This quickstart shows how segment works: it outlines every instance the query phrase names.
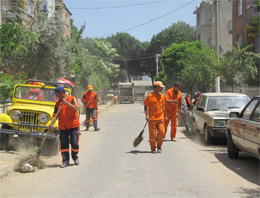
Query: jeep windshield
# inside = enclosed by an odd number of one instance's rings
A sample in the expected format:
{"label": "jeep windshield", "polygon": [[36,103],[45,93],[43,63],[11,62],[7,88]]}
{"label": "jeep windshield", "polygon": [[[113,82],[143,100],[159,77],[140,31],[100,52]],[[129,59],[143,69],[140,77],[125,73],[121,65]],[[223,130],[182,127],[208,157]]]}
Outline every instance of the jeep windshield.
{"label": "jeep windshield", "polygon": [[56,98],[54,89],[49,88],[45,88],[24,86],[17,86],[15,90],[15,94],[14,97],[18,99],[23,99],[36,101],[40,101],[55,102],[57,101],[57,98]]}
{"label": "jeep windshield", "polygon": [[232,109],[241,109],[248,103],[249,99],[247,96],[210,96],[208,100],[207,107],[207,111],[224,110],[224,111]]}

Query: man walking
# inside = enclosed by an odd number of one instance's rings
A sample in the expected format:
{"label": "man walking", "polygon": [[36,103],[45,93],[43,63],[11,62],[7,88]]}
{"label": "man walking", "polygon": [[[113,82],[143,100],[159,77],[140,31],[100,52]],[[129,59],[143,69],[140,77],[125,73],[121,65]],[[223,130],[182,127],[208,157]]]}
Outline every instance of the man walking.
{"label": "man walking", "polygon": [[54,116],[58,113],[58,109],[60,109],[60,111],[58,115],[59,122],[60,136],[60,145],[62,157],[62,164],[59,168],[64,168],[68,166],[69,164],[70,157],[69,152],[69,142],[71,145],[71,154],[74,161],[75,165],[79,165],[78,155],[79,149],[79,127],[80,125],[78,117],[78,109],[79,109],[77,101],[75,97],[67,95],[65,92],[64,87],[58,85],[55,89],[55,93],[58,100],[56,103],[53,118],[50,125],[49,124],[49,129],[51,129],[56,121],[56,119]]}
{"label": "man walking", "polygon": [[156,153],[156,146],[157,148],[157,152],[160,153],[162,152],[162,144],[165,136],[164,132],[165,132],[164,126],[164,122],[167,120],[167,116],[165,110],[165,100],[163,94],[161,93],[160,92],[164,86],[161,81],[156,81],[154,84],[154,92],[148,94],[146,98],[143,103],[144,104],[144,108],[146,119],[149,123],[148,122],[149,132],[149,139],[151,150],[152,153]]}
{"label": "man walking", "polygon": [[174,87],[171,88],[167,90],[165,94],[165,98],[166,104],[165,103],[166,112],[168,119],[166,123],[165,124],[165,136],[167,132],[167,128],[170,121],[171,119],[171,133],[170,138],[171,136],[171,141],[176,141],[176,137],[178,118],[178,109],[180,109],[180,114],[183,115],[182,104],[182,95],[180,91],[179,92],[180,86],[181,85],[178,81],[177,83],[175,83]]}
{"label": "man walking", "polygon": [[92,116],[94,128],[94,131],[97,131],[101,129],[97,127],[97,103],[99,100],[97,95],[93,90],[93,89],[92,85],[88,85],[88,91],[84,93],[81,99],[81,100],[84,105],[86,109],[86,129],[84,130],[88,131],[89,130],[90,122],[90,115]]}

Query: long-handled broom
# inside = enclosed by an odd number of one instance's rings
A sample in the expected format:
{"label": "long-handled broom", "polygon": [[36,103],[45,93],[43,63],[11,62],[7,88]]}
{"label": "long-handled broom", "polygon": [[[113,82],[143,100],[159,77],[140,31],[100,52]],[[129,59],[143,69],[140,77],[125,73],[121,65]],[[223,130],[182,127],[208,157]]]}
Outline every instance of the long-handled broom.
{"label": "long-handled broom", "polygon": [[[136,147],[142,142],[143,138],[143,136],[144,130],[146,126],[150,120],[151,119],[148,119],[145,124],[143,128],[143,129],[135,139],[133,143],[133,146]],[[156,105],[154,105],[152,111],[151,110],[150,115],[152,115],[152,114],[155,109]]]}
{"label": "long-handled broom", "polygon": [[[22,166],[27,163],[38,168],[42,168],[44,167],[44,163],[39,160],[41,159],[39,159],[41,151],[46,139],[48,134],[50,131],[50,129],[49,128],[46,134],[41,143],[41,144],[36,153],[30,154],[20,159],[16,165],[15,166],[15,170],[18,171],[19,171]],[[57,117],[62,107],[62,105],[61,105],[58,110],[55,116],[55,119],[57,119]]]}
{"label": "long-handled broom", "polygon": [[140,133],[135,139],[133,143],[133,146],[136,147],[142,142],[143,138],[143,136],[144,130],[146,126],[149,121],[150,120],[147,120],[144,126],[142,131]]}

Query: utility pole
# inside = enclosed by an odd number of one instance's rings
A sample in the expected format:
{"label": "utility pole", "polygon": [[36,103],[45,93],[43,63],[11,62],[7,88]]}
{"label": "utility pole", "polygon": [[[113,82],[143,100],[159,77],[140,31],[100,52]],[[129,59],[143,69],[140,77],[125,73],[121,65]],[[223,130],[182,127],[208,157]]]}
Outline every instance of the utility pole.
{"label": "utility pole", "polygon": [[159,61],[160,54],[156,54],[156,76],[158,76],[158,73]]}
{"label": "utility pole", "polygon": [[2,25],[2,0],[0,0],[0,25]]}
{"label": "utility pole", "polygon": [[[219,62],[219,2],[218,0],[214,0],[215,10],[215,47],[217,59]],[[216,77],[215,82],[215,92],[220,92],[220,77],[218,77],[220,76]]]}
{"label": "utility pole", "polygon": [[219,59],[219,1],[217,0],[214,1],[215,7],[215,48],[218,61]]}

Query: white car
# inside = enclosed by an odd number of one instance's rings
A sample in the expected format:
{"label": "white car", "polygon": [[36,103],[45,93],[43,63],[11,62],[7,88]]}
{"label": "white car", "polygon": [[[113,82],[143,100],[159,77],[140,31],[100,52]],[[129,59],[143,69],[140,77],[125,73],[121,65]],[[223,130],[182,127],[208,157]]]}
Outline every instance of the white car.
{"label": "white car", "polygon": [[226,138],[226,133],[225,135],[227,121],[230,119],[230,115],[229,115],[231,111],[240,112],[250,99],[247,95],[236,93],[203,93],[200,97],[197,103],[193,108],[193,119],[194,129],[199,131],[204,134],[206,144],[212,144],[215,138]]}
{"label": "white car", "polygon": [[241,112],[240,114],[236,112],[231,112],[230,115],[232,117],[236,117],[230,119],[227,124],[227,128],[226,132],[227,138],[227,144],[228,156],[231,158],[237,158],[239,154],[239,151],[244,151],[257,158],[260,159],[260,96],[253,98],[246,106]]}

